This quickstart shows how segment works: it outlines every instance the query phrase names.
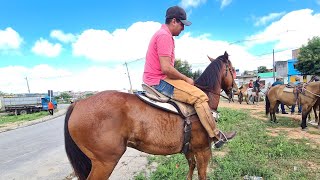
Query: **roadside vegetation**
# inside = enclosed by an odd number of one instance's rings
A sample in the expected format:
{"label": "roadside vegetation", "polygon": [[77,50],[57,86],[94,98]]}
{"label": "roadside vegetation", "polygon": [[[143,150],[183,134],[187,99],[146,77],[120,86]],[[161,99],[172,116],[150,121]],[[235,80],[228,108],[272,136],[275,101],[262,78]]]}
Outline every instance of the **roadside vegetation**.
{"label": "roadside vegetation", "polygon": [[[244,179],[245,176],[254,177],[261,177],[265,179],[320,179],[320,171],[318,170],[320,166],[320,145],[304,138],[298,139],[290,139],[286,131],[280,131],[276,134],[271,131],[276,128],[294,128],[299,127],[299,123],[289,118],[282,117],[278,117],[278,125],[271,122],[250,117],[250,110],[236,110],[225,108],[219,108],[220,113],[219,128],[225,131],[235,129],[238,133],[237,137],[226,145],[221,149],[212,149],[213,157],[209,165],[208,176],[209,179]],[[135,178],[136,180],[149,179],[153,180],[162,179],[174,180],[185,179],[188,171],[188,165],[184,155],[179,154],[168,156],[151,156],[149,159],[149,164],[157,164],[157,169],[151,172],[140,172]],[[195,170],[194,179],[197,179],[197,173]],[[317,131],[312,134],[318,134]]]}
{"label": "roadside vegetation", "polygon": [[48,112],[44,111],[40,111],[42,112],[31,113],[33,114],[18,115],[18,116],[10,114],[8,115],[1,115],[0,118],[0,127],[4,126],[5,124],[18,122],[22,122],[35,120],[43,117],[48,115]]}

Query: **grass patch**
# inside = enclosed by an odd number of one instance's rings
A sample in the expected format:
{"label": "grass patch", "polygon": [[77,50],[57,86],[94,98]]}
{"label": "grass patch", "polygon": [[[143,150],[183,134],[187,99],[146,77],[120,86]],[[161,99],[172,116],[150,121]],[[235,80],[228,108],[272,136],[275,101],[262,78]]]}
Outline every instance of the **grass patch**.
{"label": "grass patch", "polygon": [[273,123],[269,121],[268,126],[273,128],[280,127],[284,127],[293,128],[300,127],[300,121],[293,120],[292,118],[287,117],[283,117],[277,116],[277,123]]}
{"label": "grass patch", "polygon": [[18,115],[19,116],[13,115],[8,115],[0,116],[0,125],[5,125],[5,124],[17,122],[30,121],[38,119],[48,115],[48,112],[42,111],[43,112],[32,113],[34,114]]}
{"label": "grass patch", "polygon": [[[208,179],[243,179],[244,176],[257,176],[266,179],[320,179],[320,172],[317,170],[320,165],[320,160],[319,156],[320,152],[319,148],[312,148],[308,139],[291,140],[287,139],[284,133],[274,137],[267,134],[267,128],[273,128],[281,126],[290,127],[297,127],[299,123],[285,117],[279,117],[279,124],[274,124],[267,122],[257,120],[249,116],[249,111],[236,110],[225,108],[219,108],[220,113],[219,126],[223,131],[235,130],[239,133],[236,138],[221,149],[213,151],[223,151],[228,148],[228,153],[222,157],[214,157],[209,165]],[[148,179],[156,180],[157,179],[185,179],[188,171],[188,164],[183,154],[168,156],[154,156],[148,161],[157,162],[158,166],[156,171],[152,172]],[[309,163],[316,167],[312,168],[305,165]]]}
{"label": "grass patch", "polygon": [[320,135],[320,131],[319,130],[313,131],[314,130],[309,130],[308,133],[316,135]]}

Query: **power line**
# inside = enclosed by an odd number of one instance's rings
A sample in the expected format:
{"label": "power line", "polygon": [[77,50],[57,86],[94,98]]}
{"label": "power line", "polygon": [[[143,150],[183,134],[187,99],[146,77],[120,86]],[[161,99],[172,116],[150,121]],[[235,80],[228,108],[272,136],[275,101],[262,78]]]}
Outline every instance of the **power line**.
{"label": "power line", "polygon": [[123,63],[126,64],[126,63],[129,64],[140,61],[145,59],[145,57],[142,57],[128,62]]}

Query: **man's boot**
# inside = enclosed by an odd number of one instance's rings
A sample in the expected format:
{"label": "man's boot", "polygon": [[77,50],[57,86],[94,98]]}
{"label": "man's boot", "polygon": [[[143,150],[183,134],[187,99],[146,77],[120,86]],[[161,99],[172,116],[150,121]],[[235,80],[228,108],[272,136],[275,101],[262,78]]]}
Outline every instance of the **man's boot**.
{"label": "man's boot", "polygon": [[215,148],[219,148],[223,146],[227,141],[228,143],[228,140],[230,140],[235,137],[236,133],[235,131],[224,133],[220,131],[218,135],[216,135],[220,138],[219,139],[216,137],[213,138]]}

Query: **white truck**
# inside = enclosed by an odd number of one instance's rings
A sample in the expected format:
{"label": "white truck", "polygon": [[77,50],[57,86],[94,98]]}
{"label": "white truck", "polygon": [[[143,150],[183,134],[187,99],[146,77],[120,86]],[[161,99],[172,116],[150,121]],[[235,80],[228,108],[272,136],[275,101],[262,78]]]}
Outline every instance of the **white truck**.
{"label": "white truck", "polygon": [[[43,110],[48,110],[48,102],[50,101],[50,97],[48,96],[41,96],[27,97],[23,96],[21,97],[0,97],[0,111],[11,112],[15,113],[17,115],[21,114],[25,114],[42,111]],[[52,97],[51,99],[56,109],[57,103]]]}

